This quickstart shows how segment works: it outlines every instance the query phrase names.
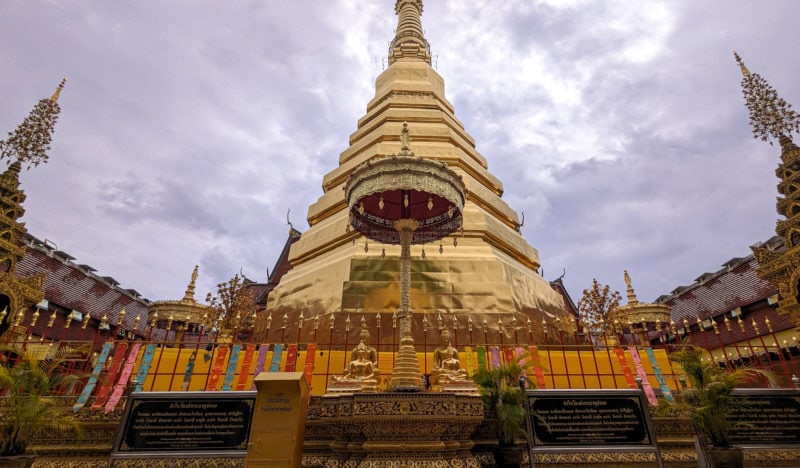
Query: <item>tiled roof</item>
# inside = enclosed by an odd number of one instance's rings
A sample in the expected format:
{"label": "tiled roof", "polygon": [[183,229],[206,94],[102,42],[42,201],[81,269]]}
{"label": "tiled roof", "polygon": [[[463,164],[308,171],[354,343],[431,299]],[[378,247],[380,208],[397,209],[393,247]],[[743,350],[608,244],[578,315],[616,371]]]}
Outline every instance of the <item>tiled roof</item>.
{"label": "tiled roof", "polygon": [[93,268],[72,263],[73,257],[60,254],[31,236],[26,236],[26,255],[17,265],[17,274],[23,277],[40,273],[46,273],[43,290],[47,300],[62,307],[90,314],[92,318],[99,320],[103,315],[107,315],[109,324],[116,325],[120,310],[124,308],[126,312],[123,322],[123,329],[131,329],[134,325],[135,317],[140,316],[138,333],[145,333],[148,317],[147,300],[138,296],[135,291],[118,287],[116,281],[109,281],[92,273]]}
{"label": "tiled roof", "polygon": [[[759,278],[755,271],[757,262],[752,255],[746,257],[734,258],[723,264],[723,268],[714,273],[705,273],[699,276],[693,284],[676,288],[671,295],[660,297],[658,301],[670,306],[672,319],[680,328],[685,318],[694,327],[698,316],[701,320],[713,317],[718,317],[739,307],[746,308],[777,294],[777,289],[770,283]],[[790,320],[773,312],[769,317],[776,331],[792,327]],[[750,323],[754,317],[760,325],[763,321],[763,315],[773,309],[767,307],[768,311],[754,311],[754,315],[744,320],[748,335],[755,336]],[[713,330],[709,329],[708,333],[711,340],[716,340]],[[727,334],[727,330],[720,329],[723,340]],[[716,319],[722,328],[721,319]],[[738,325],[734,323],[732,327],[738,329]]]}
{"label": "tiled roof", "polygon": [[731,269],[725,268],[701,282],[677,288],[677,293],[662,301],[672,309],[672,319],[677,323],[681,323],[685,317],[693,324],[696,317],[705,318],[717,316],[734,309],[752,304],[777,294],[777,289],[771,284],[761,279],[756,275],[755,270],[757,263],[753,256],[749,256],[738,263],[731,264]]}

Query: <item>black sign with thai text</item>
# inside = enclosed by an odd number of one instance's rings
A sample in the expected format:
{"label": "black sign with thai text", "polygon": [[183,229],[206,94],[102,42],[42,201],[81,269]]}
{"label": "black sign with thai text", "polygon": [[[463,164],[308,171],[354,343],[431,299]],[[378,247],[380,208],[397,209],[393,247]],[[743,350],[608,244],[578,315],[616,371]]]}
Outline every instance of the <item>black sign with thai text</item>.
{"label": "black sign with thai text", "polygon": [[737,389],[734,393],[737,397],[743,399],[742,406],[735,411],[730,418],[733,425],[732,443],[736,445],[800,445],[800,390],[786,389]]}
{"label": "black sign with thai text", "polygon": [[138,392],[131,395],[122,424],[122,430],[114,450],[122,453],[131,452],[207,452],[246,451],[256,392]]}
{"label": "black sign with thai text", "polygon": [[560,446],[564,447],[577,446],[589,447],[596,446],[647,446],[654,445],[648,428],[647,407],[642,403],[641,392],[635,391],[535,391],[529,392],[529,403],[531,410],[530,420],[533,430],[533,446]]}

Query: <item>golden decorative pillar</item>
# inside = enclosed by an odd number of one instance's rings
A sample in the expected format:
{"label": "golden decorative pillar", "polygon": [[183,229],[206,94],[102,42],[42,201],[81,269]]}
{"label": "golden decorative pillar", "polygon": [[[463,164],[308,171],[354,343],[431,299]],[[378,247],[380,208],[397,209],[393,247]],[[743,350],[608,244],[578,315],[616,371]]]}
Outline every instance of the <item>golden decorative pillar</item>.
{"label": "golden decorative pillar", "polygon": [[751,73],[738,54],[734,52],[734,56],[741,69],[743,77],[741,84],[746,105],[750,113],[750,122],[754,137],[763,141],[777,140],[781,148],[781,160],[775,174],[780,180],[777,187],[779,194],[776,207],[779,218],[776,225],[776,234],[784,239],[784,247],[776,249],[774,245],[761,243],[755,244],[751,248],[758,263],[756,274],[761,278],[775,285],[779,292],[778,313],[786,315],[800,328],[800,304],[798,300],[800,277],[800,170],[800,148],[792,141],[791,134],[800,132],[800,115],[792,109],[791,105],[782,99],[763,77],[756,73]]}
{"label": "golden decorative pillar", "polygon": [[60,110],[58,99],[67,80],[63,79],[50,98],[41,99],[31,112],[15,130],[4,140],[0,140],[0,158],[11,162],[8,168],[0,177],[0,309],[6,312],[0,320],[0,334],[11,324],[5,321],[44,299],[42,288],[45,279],[43,274],[20,278],[16,274],[16,265],[25,255],[25,247],[20,241],[27,231],[23,223],[19,222],[25,211],[22,205],[25,199],[24,193],[19,186],[19,174],[24,163],[29,168],[47,162],[49,158],[48,152]]}
{"label": "golden decorative pillar", "polygon": [[384,244],[399,244],[401,249],[400,260],[400,305],[397,311],[397,317],[400,323],[400,346],[391,379],[391,388],[398,391],[420,391],[423,387],[412,333],[411,284],[411,245],[437,241],[460,228],[464,206],[464,184],[461,178],[444,164],[417,157],[410,150],[408,125],[404,122],[401,137],[401,149],[398,154],[368,161],[353,171],[345,186],[345,194],[350,211],[350,226],[368,238]]}

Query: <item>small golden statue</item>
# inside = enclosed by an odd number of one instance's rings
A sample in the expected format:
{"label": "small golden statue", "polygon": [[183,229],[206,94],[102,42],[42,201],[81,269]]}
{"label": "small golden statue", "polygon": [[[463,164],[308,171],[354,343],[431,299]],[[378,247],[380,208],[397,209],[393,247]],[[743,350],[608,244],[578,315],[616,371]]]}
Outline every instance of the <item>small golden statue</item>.
{"label": "small golden statue", "polygon": [[377,352],[375,348],[367,345],[366,342],[369,337],[369,333],[367,329],[362,329],[359,344],[351,351],[351,360],[345,373],[341,376],[333,376],[331,385],[329,391],[339,392],[346,391],[376,392],[378,388],[378,384],[380,373],[378,367]]}
{"label": "small golden statue", "polygon": [[464,382],[468,381],[467,372],[461,367],[458,352],[451,344],[449,330],[444,330],[441,332],[442,346],[434,351],[434,361],[431,376],[431,384],[435,389],[440,388],[445,384],[459,382]]}

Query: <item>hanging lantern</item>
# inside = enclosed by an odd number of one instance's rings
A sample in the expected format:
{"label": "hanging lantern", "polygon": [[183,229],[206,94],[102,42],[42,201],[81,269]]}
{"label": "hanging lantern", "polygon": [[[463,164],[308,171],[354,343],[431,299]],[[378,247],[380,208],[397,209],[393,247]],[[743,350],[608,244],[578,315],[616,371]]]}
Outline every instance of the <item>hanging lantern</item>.
{"label": "hanging lantern", "polygon": [[384,200],[382,196],[380,196],[378,204],[380,210],[383,210],[385,205]]}
{"label": "hanging lantern", "polygon": [[428,198],[427,207],[430,212],[432,210],[434,205],[433,202],[432,197],[430,197]]}

